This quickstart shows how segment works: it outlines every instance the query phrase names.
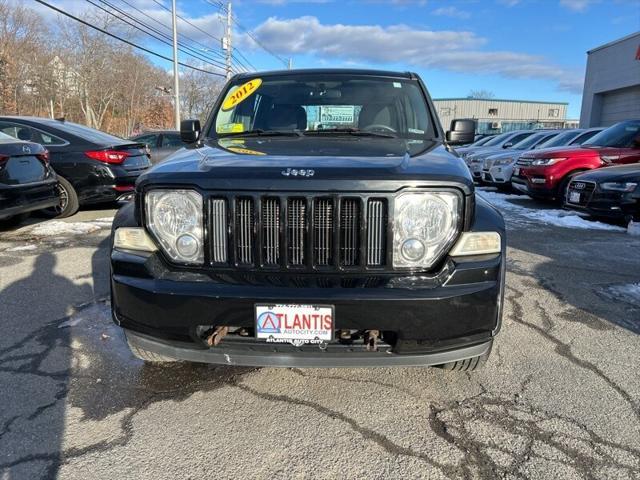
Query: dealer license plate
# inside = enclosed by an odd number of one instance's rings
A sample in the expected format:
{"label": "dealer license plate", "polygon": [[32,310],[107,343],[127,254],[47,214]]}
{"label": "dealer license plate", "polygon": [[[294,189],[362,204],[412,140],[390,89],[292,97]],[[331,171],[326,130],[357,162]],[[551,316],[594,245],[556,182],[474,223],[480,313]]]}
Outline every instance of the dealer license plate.
{"label": "dealer license plate", "polygon": [[580,203],[580,192],[572,191],[569,196],[569,202],[574,203]]}
{"label": "dealer license plate", "polygon": [[518,168],[517,166],[514,170],[514,174],[515,176],[519,176],[520,170],[519,166]]}
{"label": "dealer license plate", "polygon": [[322,344],[332,340],[334,325],[334,307],[325,305],[272,305],[255,305],[256,327],[256,338],[265,340],[270,343],[290,343],[297,346],[308,344]]}

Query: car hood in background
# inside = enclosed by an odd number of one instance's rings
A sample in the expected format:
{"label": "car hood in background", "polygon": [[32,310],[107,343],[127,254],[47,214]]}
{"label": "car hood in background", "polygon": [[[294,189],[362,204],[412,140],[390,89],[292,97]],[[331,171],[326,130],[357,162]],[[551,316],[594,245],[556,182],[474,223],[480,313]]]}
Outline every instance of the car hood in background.
{"label": "car hood in background", "polygon": [[640,163],[638,164],[633,164],[609,167],[592,170],[579,175],[574,178],[576,180],[599,182],[620,181],[640,182]]}

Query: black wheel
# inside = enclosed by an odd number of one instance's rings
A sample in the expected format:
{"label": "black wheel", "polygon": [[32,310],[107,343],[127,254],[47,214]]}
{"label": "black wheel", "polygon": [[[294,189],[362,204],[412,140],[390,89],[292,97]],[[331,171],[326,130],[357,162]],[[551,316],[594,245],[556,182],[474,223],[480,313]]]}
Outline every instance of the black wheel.
{"label": "black wheel", "polygon": [[178,360],[168,357],[146,350],[134,345],[127,339],[128,345],[133,355],[137,358],[147,363],[157,364],[162,363],[174,362]]}
{"label": "black wheel", "polygon": [[50,218],[66,218],[76,213],[79,208],[79,202],[77,194],[72,185],[65,179],[61,177],[58,177],[59,183],[57,188],[60,196],[60,202],[57,206],[43,210],[43,213]]}
{"label": "black wheel", "polygon": [[487,352],[482,355],[463,360],[451,362],[436,366],[439,368],[450,371],[473,371],[482,368],[488,359],[491,353],[492,345]]}

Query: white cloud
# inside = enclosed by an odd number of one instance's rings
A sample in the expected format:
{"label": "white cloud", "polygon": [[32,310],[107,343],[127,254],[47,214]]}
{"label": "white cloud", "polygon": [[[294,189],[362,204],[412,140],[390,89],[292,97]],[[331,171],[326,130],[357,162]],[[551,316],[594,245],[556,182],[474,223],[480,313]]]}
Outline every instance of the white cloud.
{"label": "white cloud", "polygon": [[467,11],[461,10],[454,6],[447,7],[441,7],[431,12],[435,15],[440,16],[446,16],[459,19],[466,19],[470,18],[471,14]]}
{"label": "white cloud", "polygon": [[560,5],[569,9],[576,12],[583,12],[592,4],[597,3],[598,0],[560,0]]}
{"label": "white cloud", "polygon": [[436,31],[415,29],[405,25],[385,26],[369,25],[322,24],[315,16],[306,16],[287,20],[271,17],[253,31],[271,49],[284,55],[297,55],[310,54],[320,58],[356,62],[367,62],[372,64],[399,63],[429,68],[438,68],[456,72],[475,74],[498,74],[508,78],[550,80],[556,82],[559,89],[575,92],[582,90],[582,78],[580,73],[549,64],[543,57],[518,52],[481,50],[480,48],[487,43],[486,39],[468,31]]}

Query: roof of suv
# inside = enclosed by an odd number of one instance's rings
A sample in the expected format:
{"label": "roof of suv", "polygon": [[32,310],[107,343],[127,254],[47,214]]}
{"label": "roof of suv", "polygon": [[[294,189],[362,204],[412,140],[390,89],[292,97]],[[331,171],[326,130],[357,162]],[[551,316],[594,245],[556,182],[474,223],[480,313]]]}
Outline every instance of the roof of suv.
{"label": "roof of suv", "polygon": [[327,68],[325,69],[305,69],[279,70],[259,72],[248,72],[237,74],[232,79],[250,78],[274,76],[305,74],[340,74],[363,75],[386,77],[391,77],[411,79],[417,78],[417,74],[410,72],[402,72],[366,69],[351,69]]}

